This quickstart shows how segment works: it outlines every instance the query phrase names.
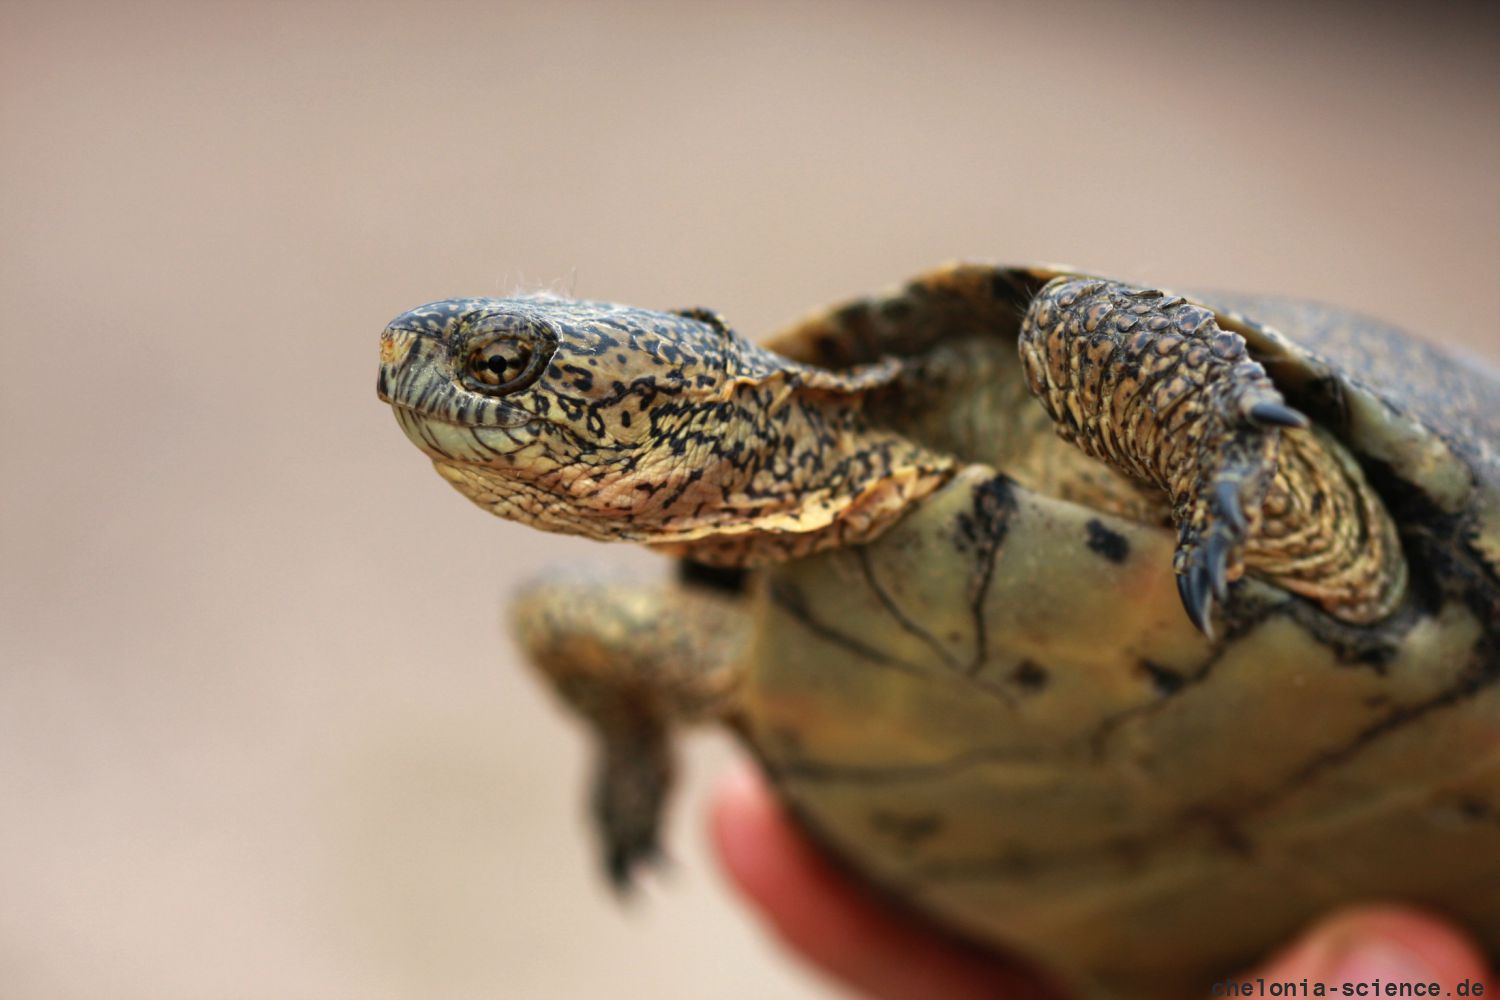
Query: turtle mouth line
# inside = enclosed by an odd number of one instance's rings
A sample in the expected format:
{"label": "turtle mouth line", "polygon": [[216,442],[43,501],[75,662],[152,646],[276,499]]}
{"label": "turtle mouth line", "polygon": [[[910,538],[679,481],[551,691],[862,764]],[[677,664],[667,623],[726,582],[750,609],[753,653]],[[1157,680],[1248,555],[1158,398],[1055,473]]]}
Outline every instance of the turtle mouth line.
{"label": "turtle mouth line", "polygon": [[451,426],[465,430],[505,430],[516,429],[538,421],[539,417],[519,411],[512,410],[504,414],[500,420],[492,421],[468,420],[462,411],[456,413],[446,409],[433,408],[394,399],[382,392],[377,395],[394,409],[418,418]]}
{"label": "turtle mouth line", "polygon": [[509,426],[501,426],[466,423],[431,415],[413,407],[393,404],[392,409],[397,422],[408,438],[430,457],[466,465],[488,465],[506,458],[525,446],[534,435],[526,430],[526,423]]}
{"label": "turtle mouth line", "polygon": [[521,428],[537,419],[535,415],[504,400],[475,392],[442,370],[442,343],[433,335],[393,325],[382,332],[380,362],[375,386],[377,398],[413,418],[452,426],[464,430],[505,430]]}

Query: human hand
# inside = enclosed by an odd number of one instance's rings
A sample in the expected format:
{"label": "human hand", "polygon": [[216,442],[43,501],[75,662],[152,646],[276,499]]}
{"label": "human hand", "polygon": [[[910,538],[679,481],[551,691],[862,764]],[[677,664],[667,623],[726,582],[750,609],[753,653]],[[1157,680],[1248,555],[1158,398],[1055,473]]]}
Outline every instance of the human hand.
{"label": "human hand", "polygon": [[[968,947],[889,907],[835,869],[791,824],[757,772],[744,765],[722,782],[712,810],[712,838],[731,880],[793,951],[854,991],[879,1000],[987,998],[991,1000],[1037,1000],[1064,995],[1023,962]],[[1250,975],[1284,980],[1434,982],[1447,989],[1465,979],[1490,983],[1488,966],[1477,946],[1445,921],[1402,906],[1369,906],[1342,911],[1316,925]]]}

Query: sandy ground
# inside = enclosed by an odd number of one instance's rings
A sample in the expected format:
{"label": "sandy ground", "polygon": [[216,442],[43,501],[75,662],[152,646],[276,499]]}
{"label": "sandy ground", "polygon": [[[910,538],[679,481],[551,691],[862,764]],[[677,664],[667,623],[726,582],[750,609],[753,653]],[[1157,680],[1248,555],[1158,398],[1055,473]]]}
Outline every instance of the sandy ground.
{"label": "sandy ground", "polygon": [[1494,309],[1500,267],[1500,32],[1475,7],[1356,5],[1326,11],[1203,4],[454,4],[66,5],[0,3],[0,277],[5,377],[0,409],[0,993],[9,998],[818,997],[831,988],[783,957],[728,894],[704,846],[702,798],[728,744],[698,740],[671,834],[679,864],[636,905],[620,910],[594,877],[580,812],[584,743],[504,644],[497,614],[509,587],[548,563],[642,557],[487,520],[435,477],[372,395],[377,334],[389,316],[434,297],[544,288],[653,306],[712,305],[757,333],[834,296],[885,285],[948,257],[1053,259],[1148,282],[1282,292],[1354,304],[1442,339],[1500,356]]}

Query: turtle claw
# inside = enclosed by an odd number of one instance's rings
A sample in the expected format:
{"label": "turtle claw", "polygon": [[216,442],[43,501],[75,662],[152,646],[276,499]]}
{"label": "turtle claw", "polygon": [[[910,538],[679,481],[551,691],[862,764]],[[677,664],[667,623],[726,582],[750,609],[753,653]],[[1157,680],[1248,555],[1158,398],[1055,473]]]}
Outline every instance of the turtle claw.
{"label": "turtle claw", "polygon": [[1248,531],[1248,524],[1240,498],[1239,483],[1225,480],[1217,483],[1214,488],[1214,501],[1218,514],[1237,537],[1243,538]]}
{"label": "turtle claw", "polygon": [[663,860],[663,855],[653,833],[648,839],[634,843],[612,842],[606,846],[604,853],[604,869],[611,889],[618,898],[625,899],[632,895],[637,885],[637,877],[644,868],[659,866]]}
{"label": "turtle claw", "polygon": [[1254,466],[1253,450],[1249,455],[1234,449],[1224,455],[1225,461],[1203,498],[1197,516],[1184,523],[1179,544],[1177,583],[1186,613],[1200,632],[1212,640],[1211,614],[1214,602],[1222,604],[1228,600],[1230,582],[1239,576],[1243,546],[1251,531],[1241,491],[1247,487],[1247,464]]}
{"label": "turtle claw", "polygon": [[1220,327],[1217,315],[1202,305],[1115,283],[1064,275],[1045,285],[1028,306],[1020,334],[1020,353],[1028,387],[1047,411],[1060,435],[1093,457],[1166,494],[1180,538],[1174,559],[1177,586],[1188,617],[1210,639],[1213,605],[1230,599],[1230,585],[1244,573],[1247,545],[1259,532],[1266,500],[1278,468],[1282,430],[1309,426],[1308,417],[1289,406],[1240,333]]}
{"label": "turtle claw", "polygon": [[617,896],[628,897],[635,884],[635,877],[645,868],[663,860],[659,844],[660,821],[671,778],[665,730],[648,723],[607,732],[595,780],[592,804],[605,875]]}
{"label": "turtle claw", "polygon": [[1213,634],[1210,619],[1212,599],[1206,576],[1200,563],[1194,562],[1183,571],[1177,574],[1176,579],[1180,597],[1186,612],[1195,627],[1207,637],[1211,639]]}
{"label": "turtle claw", "polygon": [[[1253,374],[1236,369],[1228,372],[1230,391],[1218,406],[1208,408],[1200,429],[1202,443],[1194,457],[1196,483],[1179,500],[1177,515],[1180,535],[1176,563],[1186,612],[1197,628],[1212,640],[1213,636],[1209,621],[1213,602],[1225,603],[1229,598],[1230,584],[1243,574],[1245,545],[1259,529],[1261,510],[1278,467],[1281,430],[1307,426],[1307,417],[1284,403],[1273,387],[1252,382],[1234,383]],[[1259,397],[1252,405],[1242,402],[1247,394]]]}
{"label": "turtle claw", "polygon": [[1268,401],[1260,401],[1250,407],[1249,414],[1251,422],[1263,427],[1284,427],[1300,429],[1308,427],[1310,423],[1307,417],[1298,411],[1278,402]]}
{"label": "turtle claw", "polygon": [[1228,569],[1230,553],[1237,544],[1223,525],[1216,525],[1209,531],[1206,542],[1194,546],[1175,577],[1183,607],[1194,626],[1209,639],[1213,640],[1212,615],[1215,602],[1223,603],[1228,597]]}
{"label": "turtle claw", "polygon": [[1215,531],[1210,535],[1206,550],[1206,571],[1213,597],[1221,603],[1228,598],[1228,584],[1226,576],[1227,557],[1232,544],[1223,531]]}

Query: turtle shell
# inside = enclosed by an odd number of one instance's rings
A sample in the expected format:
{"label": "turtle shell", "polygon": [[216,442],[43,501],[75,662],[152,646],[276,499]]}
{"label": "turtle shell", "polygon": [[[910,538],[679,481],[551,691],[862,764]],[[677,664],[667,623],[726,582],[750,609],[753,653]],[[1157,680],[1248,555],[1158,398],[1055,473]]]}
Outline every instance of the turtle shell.
{"label": "turtle shell", "polygon": [[1500,450],[1500,374],[1476,359],[1459,360],[1390,325],[1355,314],[1310,303],[1211,294],[1206,300],[1219,307],[1220,324],[1243,335],[1253,356],[1264,365],[1286,397],[1340,437],[1362,461],[1401,527],[1418,568],[1427,568],[1431,583],[1444,592],[1464,592],[1492,622],[1500,613]]}
{"label": "turtle shell", "polygon": [[[1217,642],[1198,634],[1182,613],[1172,573],[1173,532],[1026,489],[999,469],[976,462],[874,542],[797,561],[756,576],[761,625],[744,691],[744,733],[789,805],[817,840],[896,898],[980,940],[1029,950],[1100,997],[1198,996],[1214,977],[1244,966],[1332,906],[1370,897],[1412,901],[1449,912],[1500,952],[1500,585],[1496,581],[1499,390],[1484,375],[1382,325],[1318,306],[1207,296],[1223,327],[1239,332],[1289,400],[1351,446],[1399,522],[1415,586],[1400,612],[1374,626],[1342,626],[1304,601],[1249,578],[1234,585]],[[994,293],[994,272],[957,267],[954,288],[969,289],[983,272],[991,298],[958,293],[916,337],[898,310],[912,308],[910,290],[851,304],[793,329],[770,345],[797,360],[839,366],[921,351],[951,334],[984,326],[1010,337],[1025,298],[1057,269],[1001,271],[1012,298]]]}

